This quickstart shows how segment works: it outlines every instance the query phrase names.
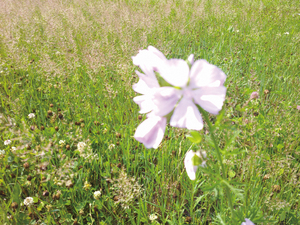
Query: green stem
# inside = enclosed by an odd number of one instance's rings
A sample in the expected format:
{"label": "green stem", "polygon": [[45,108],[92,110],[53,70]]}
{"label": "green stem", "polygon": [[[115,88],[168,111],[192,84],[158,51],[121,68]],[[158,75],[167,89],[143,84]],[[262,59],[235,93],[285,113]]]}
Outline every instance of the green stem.
{"label": "green stem", "polygon": [[[221,152],[217,143],[216,140],[211,122],[210,123],[209,118],[206,112],[200,107],[198,107],[200,111],[208,125],[211,137],[214,144],[217,155],[218,160],[222,171],[222,177],[225,181],[227,179],[226,176],[226,171],[223,162],[221,154]],[[234,214],[234,212],[232,203],[231,194],[228,186],[225,186],[225,192],[227,196],[228,200],[228,203],[231,211],[232,217]]]}

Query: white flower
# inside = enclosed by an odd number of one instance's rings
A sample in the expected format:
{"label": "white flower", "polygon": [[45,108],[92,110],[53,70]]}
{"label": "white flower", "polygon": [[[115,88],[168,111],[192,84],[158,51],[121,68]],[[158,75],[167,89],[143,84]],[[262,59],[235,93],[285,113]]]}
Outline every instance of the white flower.
{"label": "white flower", "polygon": [[28,115],[29,119],[35,118],[35,114],[33,113],[31,113]]}
{"label": "white flower", "polygon": [[93,194],[95,199],[98,200],[99,199],[101,195],[101,191],[95,191],[94,194]]}
{"label": "white flower", "polygon": [[151,214],[149,217],[150,220],[153,221],[157,219],[158,218],[156,214]]}
{"label": "white flower", "polygon": [[59,143],[61,145],[65,145],[65,140],[60,140]]}
{"label": "white flower", "polygon": [[242,224],[240,225],[255,225],[253,222],[246,218],[245,221],[247,222],[242,222]]}
{"label": "white flower", "polygon": [[114,144],[110,144],[108,147],[109,150],[111,150],[116,147],[115,146]]}
{"label": "white flower", "polygon": [[77,147],[79,151],[83,151],[84,147],[85,149],[86,144],[83,142],[79,142],[77,145]]}
{"label": "white flower", "polygon": [[12,148],[11,146],[12,151],[18,150],[17,149],[17,148],[13,146]]}
{"label": "white flower", "polygon": [[5,150],[0,150],[0,155],[4,155],[5,154]]}
{"label": "white flower", "polygon": [[[196,176],[196,173],[198,166],[202,166],[203,168],[206,164],[206,161],[202,160],[206,158],[206,153],[205,151],[201,152],[199,151],[195,152],[192,150],[191,150],[187,152],[184,160],[184,164],[188,175],[191,180],[195,180]],[[200,164],[196,165],[193,163],[197,162]]]}
{"label": "white flower", "polygon": [[26,197],[24,200],[24,205],[29,206],[31,206],[34,202],[32,197]]}
{"label": "white flower", "polygon": [[289,32],[285,32],[284,34],[289,35]]}
{"label": "white flower", "polygon": [[8,145],[11,144],[11,140],[6,140],[5,142],[4,140],[4,145]]}

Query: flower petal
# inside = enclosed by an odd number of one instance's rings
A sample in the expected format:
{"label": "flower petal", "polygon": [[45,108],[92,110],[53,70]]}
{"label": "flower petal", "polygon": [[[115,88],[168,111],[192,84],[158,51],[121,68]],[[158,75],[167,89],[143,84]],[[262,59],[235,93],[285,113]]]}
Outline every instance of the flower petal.
{"label": "flower petal", "polygon": [[245,221],[247,222],[242,222],[242,224],[240,225],[255,225],[253,222],[246,218]]}
{"label": "flower petal", "polygon": [[191,88],[196,88],[208,86],[209,87],[217,87],[223,85],[226,79],[226,76],[222,70],[215,66],[211,64],[209,64],[206,60],[200,59],[202,60],[197,60],[193,65],[191,69],[190,78],[190,84]]}
{"label": "flower petal", "polygon": [[158,88],[159,86],[158,82],[155,76],[154,77],[150,76],[150,77],[141,73],[138,71],[136,71],[136,73],[139,77],[140,78],[139,82],[133,85],[133,90],[138,93],[143,94],[148,94],[154,90],[151,89],[155,88]]}
{"label": "flower petal", "polygon": [[183,97],[176,108],[175,109],[170,121],[170,125],[174,127],[185,128],[195,130],[201,130],[203,127],[203,122],[200,114],[197,108],[193,102],[192,100]]}
{"label": "flower petal", "polygon": [[195,102],[202,107],[202,108],[210,113],[217,115],[222,108],[226,93],[226,89],[223,85],[219,87],[204,87],[193,91],[193,97]]}
{"label": "flower petal", "polygon": [[164,54],[154,47],[153,46],[149,46],[148,48],[148,52],[149,51],[157,56],[162,60],[165,61],[163,60],[167,60],[167,59],[164,55]]}
{"label": "flower petal", "polygon": [[181,87],[185,87],[188,81],[189,77],[189,67],[187,63],[184,60],[180,59],[170,59],[163,64],[161,68],[158,68],[158,71],[163,78],[170,84],[174,86]]}
{"label": "flower petal", "polygon": [[161,142],[163,138],[165,130],[166,124],[166,118],[162,117],[154,116],[156,117],[151,117],[142,122],[137,128],[134,137],[136,140],[144,144],[146,148],[157,148]]}
{"label": "flower petal", "polygon": [[192,150],[191,150],[187,152],[185,156],[184,163],[186,170],[186,171],[188,175],[191,180],[195,180],[196,176],[196,172],[198,167],[193,165],[192,159],[196,153]]}
{"label": "flower petal", "polygon": [[155,106],[152,99],[154,95],[148,94],[144,95],[138,96],[134,98],[133,97],[133,101],[140,106],[140,110],[139,113],[147,113],[151,111],[155,108]]}
{"label": "flower petal", "polygon": [[152,51],[146,50],[140,50],[138,54],[137,55],[132,57],[133,60],[133,64],[140,67],[145,74],[150,77],[155,77],[153,70],[157,70],[157,68],[160,68],[166,61],[165,59],[161,58],[161,57],[157,52],[153,53]]}
{"label": "flower petal", "polygon": [[191,54],[188,58],[189,63],[192,65],[193,65],[194,61],[194,54]]}
{"label": "flower petal", "polygon": [[153,100],[155,107],[153,111],[153,115],[160,116],[164,116],[171,112],[173,110],[181,95],[181,91],[171,87],[162,87],[157,89],[153,97]]}

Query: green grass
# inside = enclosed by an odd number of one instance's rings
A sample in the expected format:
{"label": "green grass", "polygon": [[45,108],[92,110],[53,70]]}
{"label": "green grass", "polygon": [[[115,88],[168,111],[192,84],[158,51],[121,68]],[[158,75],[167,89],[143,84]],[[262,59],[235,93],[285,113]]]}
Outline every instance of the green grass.
{"label": "green grass", "polygon": [[[149,215],[156,212],[159,224],[219,224],[230,215],[226,198],[223,193],[210,188],[212,181],[211,176],[199,172],[197,181],[190,181],[183,166],[184,156],[191,144],[185,137],[187,130],[167,127],[164,140],[158,149],[147,149],[133,138],[135,129],[145,118],[138,120],[139,107],[131,100],[135,95],[131,87],[138,79],[131,57],[151,45],[163,52],[167,58],[186,58],[193,53],[196,59],[203,58],[222,69],[227,75],[226,83],[227,93],[222,124],[230,129],[216,131],[221,149],[227,144],[227,139],[236,134],[236,138],[227,149],[228,152],[241,151],[238,155],[226,155],[224,161],[231,175],[231,181],[241,183],[247,200],[245,205],[235,201],[235,209],[241,211],[244,216],[239,224],[255,210],[259,211],[255,223],[264,224],[298,224],[299,218],[300,111],[295,108],[300,104],[299,94],[300,86],[300,14],[298,1],[243,1],[163,1],[153,0],[95,1],[12,1],[5,0],[0,3],[0,53],[0,148],[7,152],[0,160],[0,176],[1,224],[33,224],[35,220],[42,224],[90,224],[150,224]],[[208,163],[213,164],[216,160],[210,138],[202,130],[203,139],[200,145],[208,154]],[[78,142],[87,143],[98,157],[86,159],[76,151]],[[112,189],[113,185],[130,193],[137,188],[133,200]],[[34,206],[29,209],[21,205],[26,197],[36,197]],[[248,101],[252,91],[259,91],[259,100]],[[102,189],[100,200],[94,200],[93,192]],[[118,179],[122,170],[126,172],[128,178]],[[83,189],[85,180],[93,186],[87,190]],[[17,202],[19,206],[15,210],[11,208],[11,202]],[[65,181],[72,180],[72,187],[66,187]],[[33,112],[37,116],[29,120],[28,114]],[[12,140],[12,145],[4,145],[4,140]],[[124,199],[125,205],[118,204],[117,199]],[[60,189],[61,194],[58,200],[54,195]],[[66,140],[66,145],[60,146],[59,140]],[[47,189],[49,196],[42,196]],[[12,220],[6,219],[11,214]],[[28,182],[29,175],[33,178]],[[112,143],[115,147],[109,148]]]}

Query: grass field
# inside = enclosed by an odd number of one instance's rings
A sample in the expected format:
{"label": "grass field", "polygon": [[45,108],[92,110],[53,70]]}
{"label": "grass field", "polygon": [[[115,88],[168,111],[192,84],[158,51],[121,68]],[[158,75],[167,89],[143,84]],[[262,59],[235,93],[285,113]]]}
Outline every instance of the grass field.
{"label": "grass field", "polygon": [[[223,159],[228,179],[237,189],[232,190],[234,210],[240,215],[233,221],[240,225],[247,217],[256,224],[299,224],[300,218],[300,106],[299,92],[300,88],[300,7],[299,0],[251,0],[199,0],[113,0],[50,0],[0,0],[0,139],[0,186],[0,224],[210,224],[233,224],[227,198],[223,191],[213,186],[214,178],[198,170],[196,181],[191,181],[185,171],[183,160],[192,143],[184,136],[190,131],[167,126],[164,140],[158,149],[147,149],[133,138],[135,129],[147,116],[139,116],[139,107],[132,100],[136,95],[131,86],[139,81],[131,57],[152,44],[169,58],[186,58],[193,53],[196,59],[204,59],[222,69],[227,76],[225,84],[227,92],[222,112],[224,116],[220,126],[227,129],[217,129],[215,133],[220,148],[226,150]],[[207,163],[213,165],[217,159],[206,125],[201,132],[202,140],[195,148],[206,150],[208,156]],[[23,204],[26,197],[33,197],[34,204],[28,207]],[[248,100],[253,91],[259,92],[259,99]],[[94,191],[101,191],[101,197],[94,197]],[[241,190],[245,197],[243,202],[239,196]],[[217,117],[209,115],[213,124]],[[30,113],[34,114],[35,118],[28,118]]]}

